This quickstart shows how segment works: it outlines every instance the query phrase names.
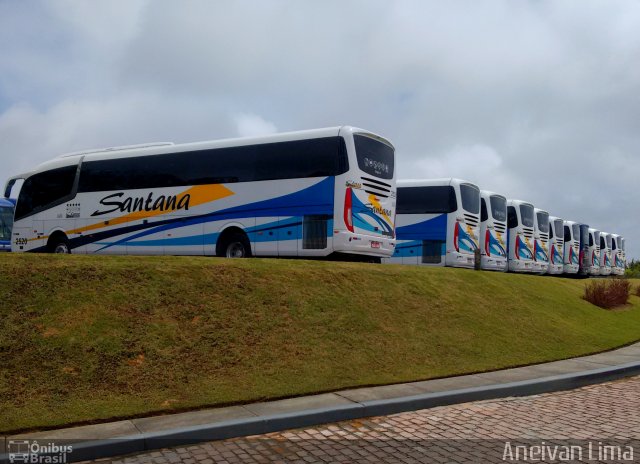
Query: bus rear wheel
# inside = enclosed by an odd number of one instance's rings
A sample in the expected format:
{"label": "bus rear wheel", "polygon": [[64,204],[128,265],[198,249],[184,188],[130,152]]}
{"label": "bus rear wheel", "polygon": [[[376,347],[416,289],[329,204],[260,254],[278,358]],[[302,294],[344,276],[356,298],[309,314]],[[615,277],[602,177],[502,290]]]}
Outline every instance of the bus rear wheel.
{"label": "bus rear wheel", "polygon": [[251,256],[251,252],[250,243],[247,237],[244,233],[236,232],[237,233],[232,233],[222,239],[218,247],[218,256],[230,258],[243,258]]}

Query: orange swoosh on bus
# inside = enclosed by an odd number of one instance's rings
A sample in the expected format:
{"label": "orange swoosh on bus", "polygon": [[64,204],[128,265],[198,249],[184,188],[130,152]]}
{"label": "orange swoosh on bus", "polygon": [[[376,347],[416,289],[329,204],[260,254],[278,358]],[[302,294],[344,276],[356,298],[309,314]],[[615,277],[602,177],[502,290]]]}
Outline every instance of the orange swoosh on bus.
{"label": "orange swoosh on bus", "polygon": [[[194,186],[187,190],[177,195],[177,204],[185,195],[190,195],[189,206],[197,206],[233,195],[235,193],[221,184],[212,184],[210,185],[202,185]],[[130,213],[120,217],[108,220],[108,226],[116,225],[136,220],[144,219],[165,214],[171,211],[152,210],[154,211],[138,211]],[[104,220],[94,224],[68,231],[67,234],[76,234],[105,227]]]}
{"label": "orange swoosh on bus", "polygon": [[386,219],[389,224],[393,226],[393,225],[390,218],[384,213],[384,210],[381,205],[379,201],[374,194],[370,194],[368,198],[370,203],[376,207],[381,212],[382,216]]}

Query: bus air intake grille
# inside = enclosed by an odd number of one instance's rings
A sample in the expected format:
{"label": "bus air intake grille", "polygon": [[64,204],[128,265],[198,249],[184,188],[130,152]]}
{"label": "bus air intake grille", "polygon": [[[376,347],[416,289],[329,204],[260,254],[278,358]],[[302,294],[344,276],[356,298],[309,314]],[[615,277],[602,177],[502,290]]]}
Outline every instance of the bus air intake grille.
{"label": "bus air intake grille", "polygon": [[369,182],[383,186],[389,188],[389,189],[393,187],[391,185],[381,181],[374,179],[366,177],[361,177],[362,181],[365,182]]}
{"label": "bus air intake grille", "polygon": [[372,194],[379,197],[388,198],[388,196],[389,195],[378,192],[367,190],[365,189],[364,191],[367,193]]}
{"label": "bus air intake grille", "polygon": [[479,218],[472,215],[466,214],[464,214],[465,221],[469,224],[473,226],[477,226],[479,222]]}
{"label": "bus air intake grille", "polygon": [[388,193],[390,192],[390,189],[382,187],[381,186],[369,183],[363,182],[363,184],[362,185],[373,189],[377,189]]}

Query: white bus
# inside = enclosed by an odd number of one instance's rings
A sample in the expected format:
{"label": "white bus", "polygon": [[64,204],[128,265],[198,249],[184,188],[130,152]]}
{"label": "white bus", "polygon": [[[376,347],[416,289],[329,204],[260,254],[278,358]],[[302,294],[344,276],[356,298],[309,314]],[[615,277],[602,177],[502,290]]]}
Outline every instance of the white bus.
{"label": "white bus", "polygon": [[548,272],[549,264],[549,212],[534,207],[534,269],[536,273],[544,274]]}
{"label": "white bus", "polygon": [[585,258],[588,268],[589,275],[600,275],[600,231],[596,229],[590,228],[588,241],[589,246]]}
{"label": "white bus", "polygon": [[27,174],[10,180],[5,191],[6,197],[16,179],[24,178],[16,207],[12,250],[66,253],[213,255],[231,257],[263,256],[322,257],[333,255],[367,259],[391,256],[394,250],[395,182],[395,157],[393,145],[382,137],[360,129],[344,126],[257,137],[175,145],[163,144],[115,148],[64,155],[44,164]]}
{"label": "white bus", "polygon": [[612,256],[612,274],[617,275],[624,275],[624,267],[622,254],[621,241],[621,237],[617,234],[611,234],[612,244],[611,252]]}
{"label": "white bus", "polygon": [[564,270],[563,258],[564,248],[564,221],[560,218],[553,216],[549,216],[549,263],[548,274],[562,274]]}
{"label": "white bus", "polygon": [[510,200],[507,201],[508,243],[509,271],[516,272],[535,272],[533,251],[534,247],[534,208],[532,204],[519,200]]}
{"label": "white bus", "polygon": [[507,246],[507,202],[506,197],[486,190],[481,190],[480,193],[481,200],[480,231],[481,269],[488,270],[507,271],[508,267]]}
{"label": "white bus", "polygon": [[479,239],[480,207],[480,190],[475,184],[455,178],[424,180],[398,180],[397,226],[396,230],[397,244],[391,263],[415,264],[474,268]]}
{"label": "white bus", "polygon": [[600,237],[600,247],[601,251],[600,268],[600,275],[609,276],[612,272],[612,263],[611,248],[612,244],[611,235],[605,232],[601,232]]}
{"label": "white bus", "polygon": [[571,274],[575,274],[578,272],[579,268],[580,229],[578,223],[571,221],[564,221],[564,273]]}

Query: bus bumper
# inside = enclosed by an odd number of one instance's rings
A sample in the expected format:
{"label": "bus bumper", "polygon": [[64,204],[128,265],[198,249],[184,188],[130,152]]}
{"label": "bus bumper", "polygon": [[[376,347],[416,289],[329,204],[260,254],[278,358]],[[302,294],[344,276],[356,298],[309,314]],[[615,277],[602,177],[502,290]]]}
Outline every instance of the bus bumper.
{"label": "bus bumper", "polygon": [[8,242],[0,242],[0,252],[10,252],[11,250],[11,244]]}
{"label": "bus bumper", "polygon": [[536,273],[544,274],[548,272],[549,264],[546,262],[535,262],[534,264],[534,268]]}
{"label": "bus bumper", "polygon": [[550,265],[547,272],[549,274],[562,274],[563,272],[563,265],[556,264],[554,265]]}
{"label": "bus bumper", "polygon": [[579,268],[579,266],[577,265],[564,265],[563,270],[564,273],[574,274],[578,272]]}
{"label": "bus bumper", "polygon": [[508,265],[509,271],[514,272],[525,272],[529,273],[536,272],[533,260],[510,260]]}
{"label": "bus bumper", "polygon": [[345,231],[335,231],[333,238],[333,248],[334,252],[355,254],[379,257],[382,258],[390,258],[393,254],[395,250],[395,240],[388,237],[376,236],[371,236],[359,234],[355,234]]}
{"label": "bus bumper", "polygon": [[482,256],[481,261],[481,269],[486,270],[503,271],[501,272],[507,271],[508,266],[508,262],[506,258],[497,258]]}
{"label": "bus bumper", "polygon": [[468,268],[472,269],[475,268],[475,255],[466,253],[462,253],[454,251],[448,251],[446,255],[445,266],[456,267]]}

